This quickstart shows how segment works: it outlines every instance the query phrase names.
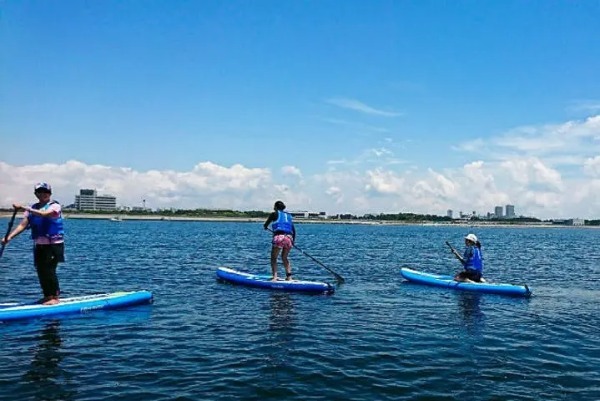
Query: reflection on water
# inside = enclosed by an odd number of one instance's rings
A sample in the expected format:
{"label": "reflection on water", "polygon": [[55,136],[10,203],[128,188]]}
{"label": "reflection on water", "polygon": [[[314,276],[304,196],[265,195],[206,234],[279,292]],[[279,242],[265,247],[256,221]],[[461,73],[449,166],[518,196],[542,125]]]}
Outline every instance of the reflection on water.
{"label": "reflection on water", "polygon": [[23,376],[23,383],[29,386],[29,391],[33,391],[35,399],[44,400],[68,400],[73,399],[73,393],[65,389],[63,385],[65,378],[65,373],[60,366],[63,358],[63,352],[61,351],[62,341],[60,334],[60,320],[54,320],[47,323],[40,332],[36,339],[38,343],[33,350],[33,356],[28,370]]}
{"label": "reflection on water", "polygon": [[270,299],[270,309],[269,330],[273,332],[288,332],[292,330],[295,324],[295,318],[294,303],[289,293],[280,293],[272,292]]}
{"label": "reflection on water", "polygon": [[485,315],[482,311],[480,305],[482,294],[471,292],[457,292],[457,298],[463,323],[465,328],[470,335],[476,336],[480,336],[485,325]]}
{"label": "reflection on water", "polygon": [[294,347],[294,331],[296,324],[296,313],[294,309],[294,302],[291,294],[273,292],[270,296],[269,302],[270,310],[268,330],[269,334],[269,342],[266,354],[267,362],[265,373],[273,379],[282,373],[281,368],[289,364],[290,353]]}
{"label": "reflection on water", "polygon": [[[156,293],[157,304],[133,311],[95,312],[81,317],[61,316],[61,325],[42,333],[47,320],[0,325],[0,400],[70,399],[79,401],[164,400],[221,400],[304,401],[317,399],[352,400],[598,400],[598,319],[598,282],[588,281],[599,276],[600,247],[586,246],[597,242],[600,230],[568,229],[481,228],[483,237],[495,247],[486,250],[498,282],[508,282],[518,275],[534,289],[534,297],[524,299],[402,284],[396,264],[380,252],[391,249],[412,264],[411,255],[429,254],[432,243],[440,244],[429,260],[413,261],[420,271],[454,271],[451,258],[438,264],[445,239],[464,235],[464,227],[423,227],[310,224],[302,225],[302,243],[312,254],[341,266],[349,282],[332,297],[263,291],[215,284],[215,263],[239,263],[256,255],[264,261],[265,243],[260,224],[232,223],[145,222],[115,223],[85,220],[68,223],[77,245],[69,247],[73,253],[65,267],[71,287],[84,294],[104,289],[148,289]],[[6,284],[0,290],[0,301],[11,299],[15,288],[31,288],[31,270],[13,268],[0,273]],[[225,238],[242,238],[256,244],[229,254]],[[30,253],[12,253],[10,266],[30,265]],[[158,236],[141,236],[139,232],[159,232],[163,251],[147,256]],[[568,256],[574,252],[585,253],[592,262],[572,264]],[[93,274],[85,267],[102,259],[102,274]],[[525,251],[522,259],[515,262],[511,252],[517,244]],[[182,237],[201,245],[197,254]],[[569,252],[555,251],[555,244],[568,244]],[[565,266],[569,266],[569,280],[564,280]]]}

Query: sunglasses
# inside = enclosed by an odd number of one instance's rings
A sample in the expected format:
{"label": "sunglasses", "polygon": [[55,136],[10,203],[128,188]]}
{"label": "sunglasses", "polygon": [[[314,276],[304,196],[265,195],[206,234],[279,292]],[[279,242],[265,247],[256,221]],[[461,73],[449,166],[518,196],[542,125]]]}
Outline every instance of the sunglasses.
{"label": "sunglasses", "polygon": [[34,191],[35,196],[36,195],[41,194],[51,194],[51,192],[47,190],[38,190]]}

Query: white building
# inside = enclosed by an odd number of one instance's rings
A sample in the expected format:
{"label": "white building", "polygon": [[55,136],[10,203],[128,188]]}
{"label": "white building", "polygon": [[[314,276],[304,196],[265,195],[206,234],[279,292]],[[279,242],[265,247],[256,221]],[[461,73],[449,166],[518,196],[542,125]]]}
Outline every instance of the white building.
{"label": "white building", "polygon": [[82,211],[116,211],[116,197],[108,195],[97,195],[97,191],[93,189],[80,189],[80,194],[75,196],[75,209]]}
{"label": "white building", "polygon": [[319,218],[323,219],[327,219],[327,215],[326,212],[319,212],[299,211],[290,211],[289,213],[291,214],[293,218],[298,218],[315,219]]}

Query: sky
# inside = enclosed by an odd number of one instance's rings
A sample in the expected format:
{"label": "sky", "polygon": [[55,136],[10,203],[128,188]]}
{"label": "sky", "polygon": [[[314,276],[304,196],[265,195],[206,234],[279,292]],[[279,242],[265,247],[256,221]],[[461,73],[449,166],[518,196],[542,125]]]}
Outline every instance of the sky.
{"label": "sky", "polygon": [[324,211],[329,214],[414,213],[445,215],[447,210],[484,215],[500,205],[514,204],[517,216],[600,219],[600,1],[369,1],[293,0],[254,1],[114,0],[92,1],[0,1],[0,207],[34,202],[33,184],[42,181],[52,184],[54,199],[70,205],[81,187],[96,189],[98,193],[117,196],[117,205],[157,208],[221,208],[270,211],[275,200],[282,199],[292,211]]}

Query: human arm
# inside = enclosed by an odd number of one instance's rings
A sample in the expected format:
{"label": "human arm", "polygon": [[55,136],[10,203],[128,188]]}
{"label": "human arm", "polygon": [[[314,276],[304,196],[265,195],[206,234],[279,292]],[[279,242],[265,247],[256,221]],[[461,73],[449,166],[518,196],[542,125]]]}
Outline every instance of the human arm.
{"label": "human arm", "polygon": [[263,226],[264,229],[267,230],[269,229],[269,224],[277,220],[277,214],[275,213],[271,213],[265,222]]}
{"label": "human arm", "polygon": [[451,252],[461,263],[461,264],[465,265],[466,261],[455,248],[453,248],[451,244],[447,241],[446,242],[446,246],[447,244],[451,251]]}
{"label": "human arm", "polygon": [[15,229],[5,237],[2,238],[1,241],[4,245],[10,241],[24,231],[27,227],[29,222],[27,218],[25,217]]}
{"label": "human arm", "polygon": [[59,203],[53,203],[47,208],[42,210],[38,209],[34,209],[33,207],[25,206],[18,204],[13,204],[13,207],[18,210],[20,209],[32,214],[43,217],[59,217],[61,209]]}

